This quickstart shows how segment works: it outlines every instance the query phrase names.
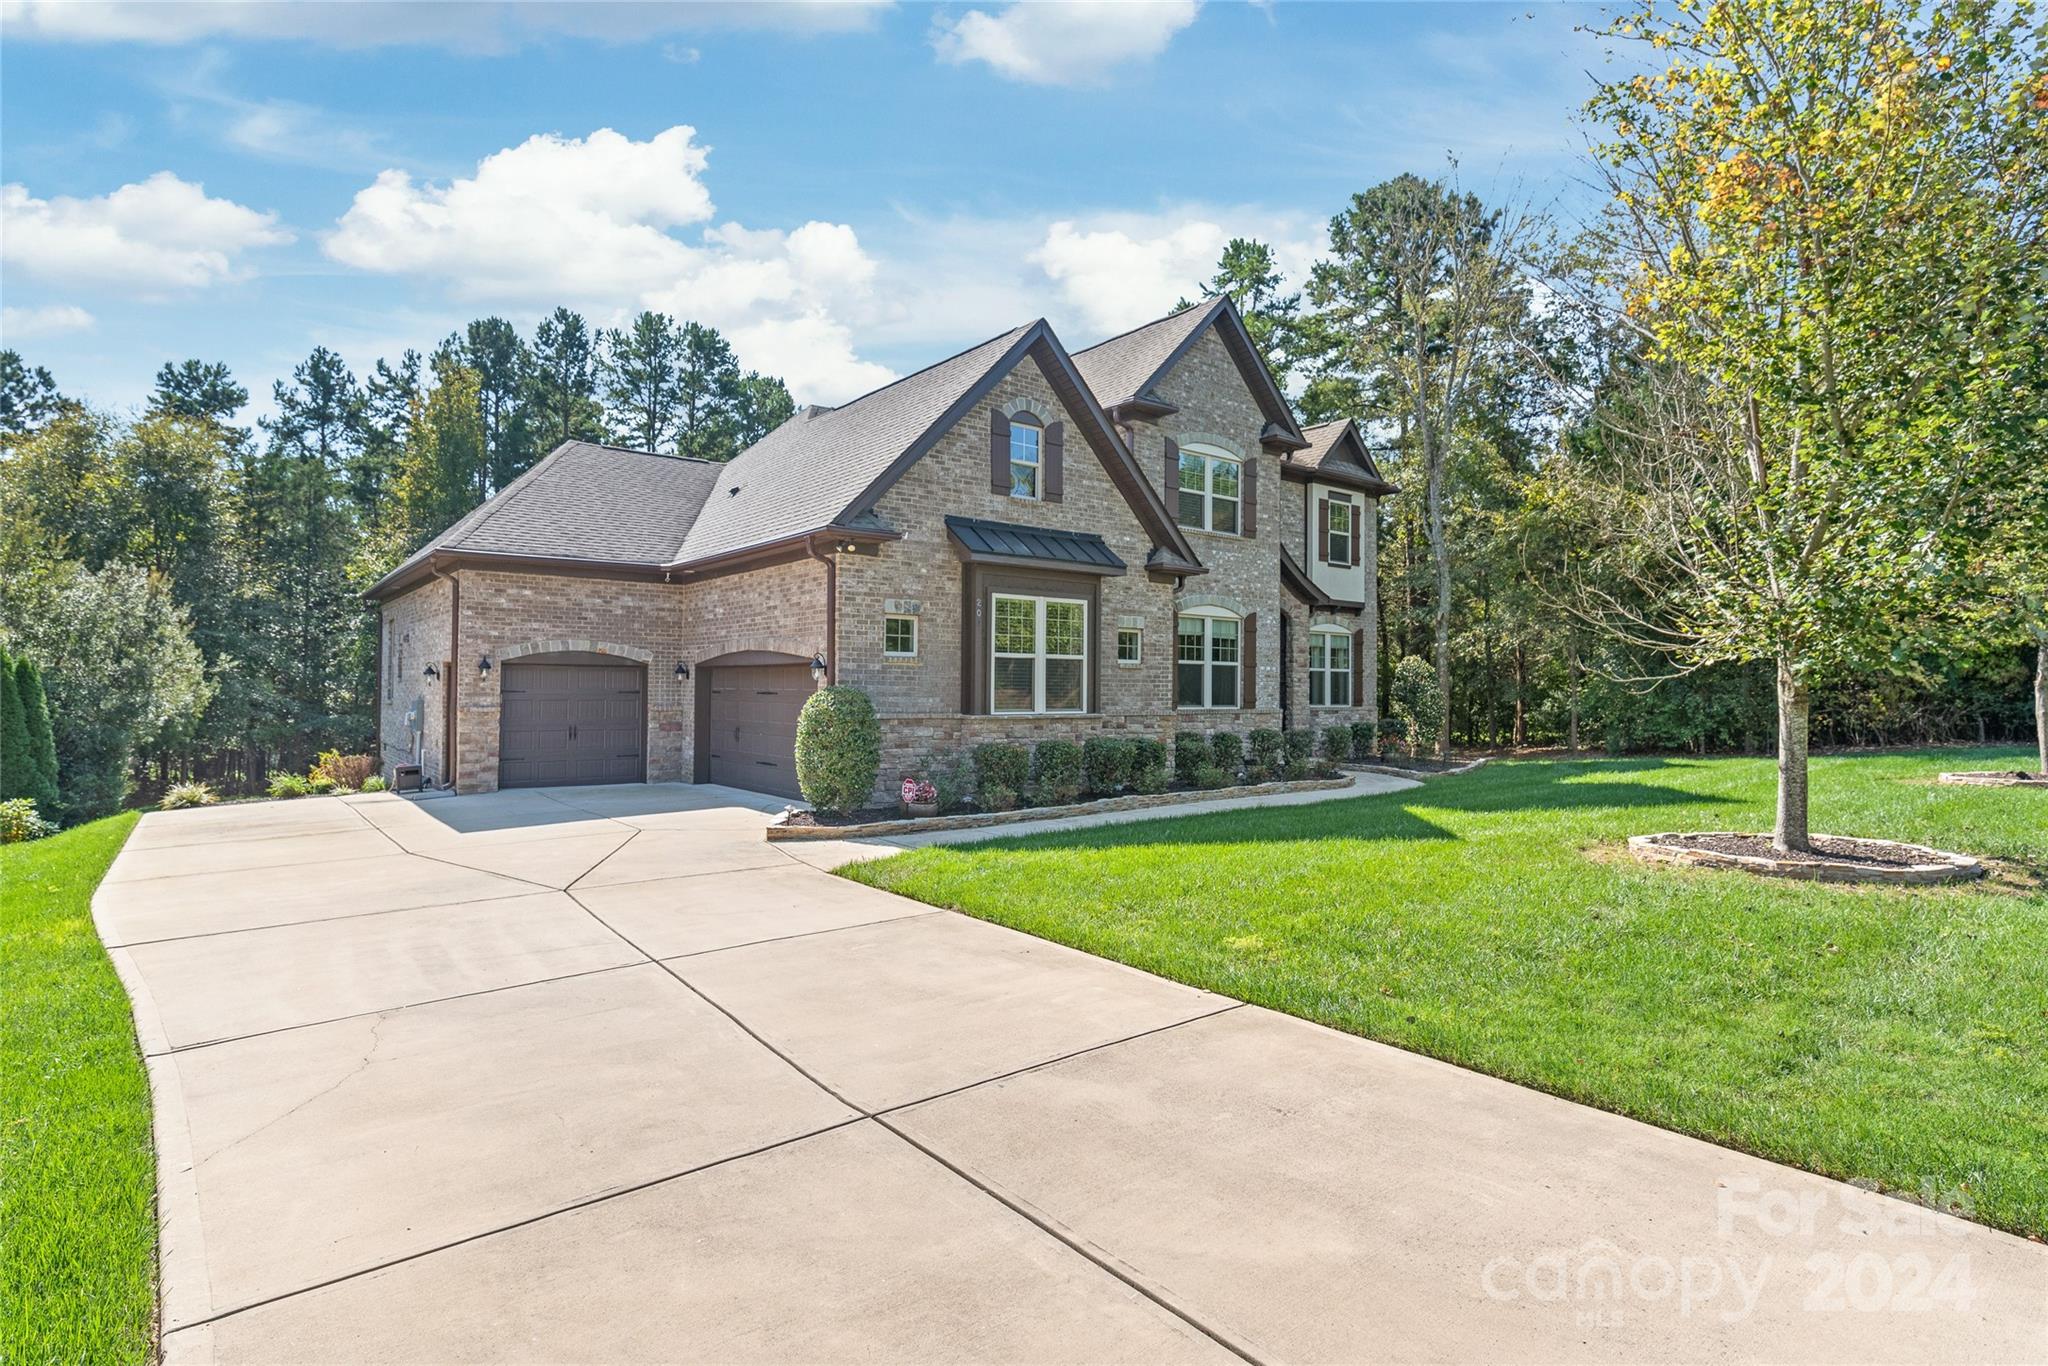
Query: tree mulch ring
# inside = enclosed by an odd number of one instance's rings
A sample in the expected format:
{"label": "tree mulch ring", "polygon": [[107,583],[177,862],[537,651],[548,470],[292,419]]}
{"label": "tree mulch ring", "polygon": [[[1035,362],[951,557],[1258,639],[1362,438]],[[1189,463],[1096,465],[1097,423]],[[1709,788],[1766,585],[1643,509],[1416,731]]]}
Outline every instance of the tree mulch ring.
{"label": "tree mulch ring", "polygon": [[1938,775],[1938,782],[1945,784],[2007,787],[2012,786],[2048,788],[2048,773],[2033,773],[2021,770],[1995,770],[1991,771],[1973,771],[1945,772]]}
{"label": "tree mulch ring", "polygon": [[1810,836],[1810,851],[1782,851],[1773,847],[1770,835],[1729,832],[1671,833],[1629,837],[1629,849],[1638,860],[1704,867],[1732,868],[1760,875],[1819,881],[1919,885],[1977,878],[1985,872],[1983,863],[1974,857],[1901,842],[1825,835]]}

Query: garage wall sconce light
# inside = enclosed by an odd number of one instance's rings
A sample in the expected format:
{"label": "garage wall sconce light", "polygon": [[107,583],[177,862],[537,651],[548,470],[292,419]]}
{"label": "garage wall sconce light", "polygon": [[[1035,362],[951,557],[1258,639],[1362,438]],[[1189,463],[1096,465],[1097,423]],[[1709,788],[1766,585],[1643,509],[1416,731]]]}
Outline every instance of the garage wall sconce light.
{"label": "garage wall sconce light", "polygon": [[815,683],[822,684],[827,676],[828,664],[824,654],[820,651],[814,655],[809,665],[811,674]]}
{"label": "garage wall sconce light", "polygon": [[675,678],[679,681],[686,681],[691,677],[689,666],[684,662],[678,662],[674,671]]}
{"label": "garage wall sconce light", "polygon": [[438,680],[440,676],[438,668],[432,664],[428,664],[423,671],[423,676],[432,679]]}
{"label": "garage wall sconce light", "polygon": [[492,671],[493,666],[492,662],[488,656],[480,657],[478,667],[480,675],[485,678],[488,678]]}

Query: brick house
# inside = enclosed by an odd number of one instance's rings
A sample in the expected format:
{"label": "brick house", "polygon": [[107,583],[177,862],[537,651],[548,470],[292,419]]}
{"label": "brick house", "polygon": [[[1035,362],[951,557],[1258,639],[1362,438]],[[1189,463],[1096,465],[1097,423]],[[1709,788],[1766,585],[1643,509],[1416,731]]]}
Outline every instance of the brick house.
{"label": "brick house", "polygon": [[884,758],[877,798],[937,758],[982,742],[1326,725],[1376,717],[1376,504],[1392,492],[1349,422],[1302,430],[1228,300],[1216,299],[1070,355],[1041,319],[836,408],[808,407],[725,465],[567,441],[372,587],[379,609],[379,744],[385,766],[417,761],[429,784],[475,793],[504,787],[649,780],[717,782],[796,797],[792,746],[798,710],[821,680],[865,688],[883,719]]}

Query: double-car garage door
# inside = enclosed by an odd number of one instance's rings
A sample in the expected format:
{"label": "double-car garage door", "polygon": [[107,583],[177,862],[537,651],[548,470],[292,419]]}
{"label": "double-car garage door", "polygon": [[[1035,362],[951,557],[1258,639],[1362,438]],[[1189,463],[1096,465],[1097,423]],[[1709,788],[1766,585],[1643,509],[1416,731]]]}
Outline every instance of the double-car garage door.
{"label": "double-car garage door", "polygon": [[542,661],[522,660],[502,665],[499,785],[506,788],[644,781],[645,773],[645,667],[635,662],[596,655],[554,655]]}

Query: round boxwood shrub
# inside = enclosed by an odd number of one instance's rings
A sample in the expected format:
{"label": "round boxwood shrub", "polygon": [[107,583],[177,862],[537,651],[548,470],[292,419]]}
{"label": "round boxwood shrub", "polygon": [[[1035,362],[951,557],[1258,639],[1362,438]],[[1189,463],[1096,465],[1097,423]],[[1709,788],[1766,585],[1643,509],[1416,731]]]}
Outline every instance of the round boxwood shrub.
{"label": "round boxwood shrub", "polygon": [[1089,737],[1083,744],[1083,762],[1088,790],[1098,796],[1114,795],[1130,784],[1133,775],[1135,750],[1132,741],[1108,737]]}
{"label": "round boxwood shrub", "polygon": [[1182,731],[1175,734],[1173,765],[1175,778],[1184,785],[1194,786],[1197,770],[1211,763],[1211,753],[1206,736],[1193,731]]}
{"label": "round boxwood shrub", "polygon": [[1374,755],[1378,728],[1373,720],[1355,722],[1352,726],[1352,748],[1351,757],[1355,760],[1370,760]]}
{"label": "round boxwood shrub", "polygon": [[799,786],[805,799],[822,812],[844,813],[861,808],[875,787],[880,767],[880,729],[870,697],[861,688],[837,685],[818,689],[805,703],[798,721],[795,744],[795,759]]}
{"label": "round boxwood shrub", "polygon": [[1083,751],[1081,745],[1062,739],[1049,739],[1038,742],[1035,751],[1034,774],[1032,793],[1036,805],[1060,805],[1076,801],[1082,789],[1083,779]]}
{"label": "round boxwood shrub", "polygon": [[1167,748],[1164,743],[1152,738],[1140,738],[1132,741],[1132,767],[1131,788],[1140,794],[1153,794],[1166,791],[1169,785],[1169,765]]}
{"label": "round boxwood shrub", "polygon": [[1022,746],[998,742],[978,744],[972,752],[976,804],[983,810],[1006,810],[1014,808],[1028,787],[1030,755]]}
{"label": "round boxwood shrub", "polygon": [[1210,737],[1213,765],[1225,771],[1231,781],[1235,782],[1243,767],[1244,750],[1242,737],[1233,732],[1219,731]]}

